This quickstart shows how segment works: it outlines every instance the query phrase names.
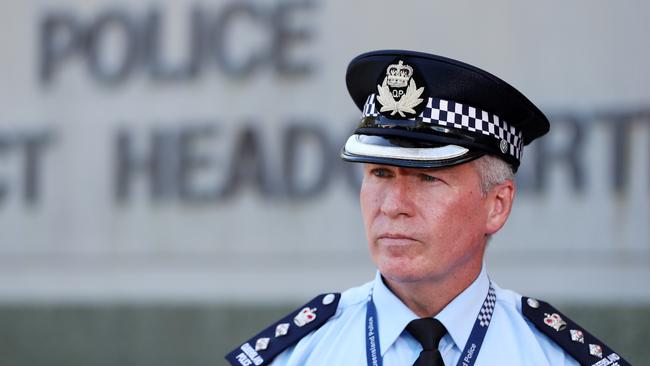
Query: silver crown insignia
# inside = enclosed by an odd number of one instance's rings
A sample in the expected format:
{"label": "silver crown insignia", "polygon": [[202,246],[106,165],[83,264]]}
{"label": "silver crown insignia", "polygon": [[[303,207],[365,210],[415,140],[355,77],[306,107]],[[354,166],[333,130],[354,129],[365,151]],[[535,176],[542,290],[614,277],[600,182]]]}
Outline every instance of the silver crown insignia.
{"label": "silver crown insignia", "polygon": [[403,64],[403,61],[399,61],[398,64],[392,64],[388,66],[386,73],[387,79],[387,83],[390,87],[399,88],[406,87],[410,79],[413,74],[413,69],[411,66]]}

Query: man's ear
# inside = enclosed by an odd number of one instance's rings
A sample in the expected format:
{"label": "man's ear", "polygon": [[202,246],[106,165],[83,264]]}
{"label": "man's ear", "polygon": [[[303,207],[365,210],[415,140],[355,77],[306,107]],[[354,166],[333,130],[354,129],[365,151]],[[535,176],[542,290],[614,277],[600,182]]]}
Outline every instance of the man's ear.
{"label": "man's ear", "polygon": [[488,215],[486,223],[486,234],[491,235],[497,232],[505,223],[511,211],[516,190],[516,186],[513,180],[508,179],[497,185],[488,193],[486,198],[488,206]]}

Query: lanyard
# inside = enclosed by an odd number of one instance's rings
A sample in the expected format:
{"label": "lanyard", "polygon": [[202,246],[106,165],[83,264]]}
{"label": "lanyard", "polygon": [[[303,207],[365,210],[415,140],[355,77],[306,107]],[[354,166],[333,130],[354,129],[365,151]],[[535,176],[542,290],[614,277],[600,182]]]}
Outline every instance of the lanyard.
{"label": "lanyard", "polygon": [[[475,362],[481,347],[492,317],[496,300],[494,288],[490,282],[489,291],[478,314],[472,330],[464,348],[458,361],[457,366],[472,366]],[[368,366],[382,366],[383,362],[380,352],[380,347],[377,316],[376,308],[371,294],[367,303],[366,316],[366,357]]]}
{"label": "lanyard", "polygon": [[367,366],[382,366],[383,364],[382,358],[380,354],[380,348],[378,330],[378,325],[375,306],[371,294],[367,303],[366,320],[366,350]]}

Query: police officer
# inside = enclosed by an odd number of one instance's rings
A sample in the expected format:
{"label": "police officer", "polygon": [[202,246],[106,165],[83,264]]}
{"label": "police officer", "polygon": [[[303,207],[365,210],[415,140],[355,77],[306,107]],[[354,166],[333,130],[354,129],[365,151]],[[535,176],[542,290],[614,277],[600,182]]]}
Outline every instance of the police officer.
{"label": "police officer", "polygon": [[360,195],[362,212],[370,254],[378,269],[375,280],[340,294],[322,294],[263,331],[225,356],[232,365],[429,365],[630,365],[620,355],[547,303],[503,289],[490,280],[484,261],[484,255],[489,238],[504,225],[511,211],[516,189],[514,177],[522,157],[523,147],[549,131],[549,122],[542,112],[517,90],[497,77],[470,65],[440,56],[408,51],[386,50],[362,54],[351,61],[347,70],[346,81],[350,95],[362,112],[361,122],[342,150],[341,157],[346,161],[364,163],[363,181]]}

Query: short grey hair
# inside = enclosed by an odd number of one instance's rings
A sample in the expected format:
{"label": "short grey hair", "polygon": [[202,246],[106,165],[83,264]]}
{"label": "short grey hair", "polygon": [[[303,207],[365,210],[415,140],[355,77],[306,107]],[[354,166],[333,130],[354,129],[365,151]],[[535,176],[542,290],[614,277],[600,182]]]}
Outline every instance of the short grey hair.
{"label": "short grey hair", "polygon": [[486,154],[472,162],[474,165],[480,177],[481,193],[482,191],[483,196],[487,195],[495,186],[502,183],[507,180],[514,180],[514,173],[510,164],[495,156]]}

